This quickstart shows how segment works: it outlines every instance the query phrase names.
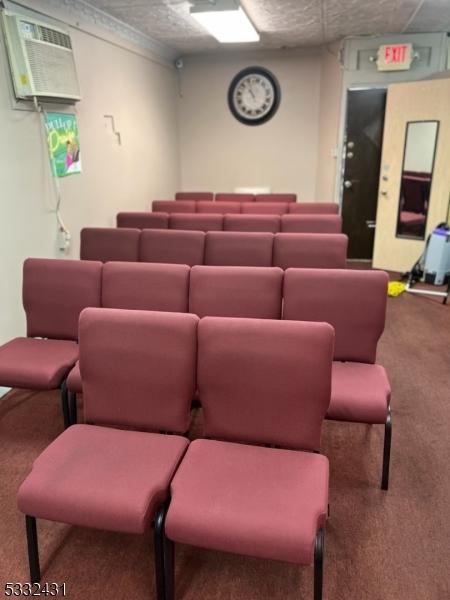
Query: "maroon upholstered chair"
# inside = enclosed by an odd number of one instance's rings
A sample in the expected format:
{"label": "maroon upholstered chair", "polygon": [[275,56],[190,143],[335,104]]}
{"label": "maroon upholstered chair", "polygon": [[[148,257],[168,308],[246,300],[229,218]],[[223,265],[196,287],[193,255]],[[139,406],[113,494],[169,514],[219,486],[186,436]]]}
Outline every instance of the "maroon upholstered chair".
{"label": "maroon upholstered chair", "polygon": [[255,266],[268,267],[272,265],[273,234],[268,233],[240,232],[231,232],[206,232],[205,253],[204,265],[217,266]]}
{"label": "maroon upholstered chair", "polygon": [[223,230],[223,214],[195,214],[171,213],[169,221],[169,228],[176,230],[191,230],[207,232],[208,231],[219,231]]}
{"label": "maroon upholstered chair", "polygon": [[176,200],[189,200],[212,201],[214,200],[214,196],[213,192],[197,192],[176,192],[175,197]]}
{"label": "maroon upholstered chair", "polygon": [[325,214],[305,214],[299,215],[291,214],[281,215],[281,232],[300,233],[342,233],[342,219],[339,215]]}
{"label": "maroon upholstered chair", "polygon": [[257,232],[265,232],[276,233],[280,231],[280,219],[279,215],[259,214],[255,215],[247,214],[233,215],[235,214],[227,214],[224,218],[224,231]]}
{"label": "maroon upholstered chair", "polygon": [[189,276],[190,268],[186,265],[174,264],[126,263],[113,262],[104,264],[102,280],[101,306],[107,308],[129,309],[153,311],[178,312],[187,312],[188,308]]}
{"label": "maroon upholstered chair", "polygon": [[205,548],[309,565],[315,563],[315,600],[321,599],[323,533],[327,515],[328,493],[328,459],[318,453],[322,424],[330,399],[333,329],[326,323],[287,323],[283,321],[250,319],[229,319],[206,317],[199,323],[198,342],[198,385],[204,412],[204,435],[210,439],[198,439],[191,444],[171,484],[171,501],[166,519],[166,600],[174,599],[173,541]]}
{"label": "maroon upholstered chair", "polygon": [[382,489],[388,489],[391,436],[390,385],[385,371],[382,366],[375,364],[377,344],[384,329],[388,278],[387,273],[379,271],[305,269],[287,269],[284,280],[284,319],[308,321],[326,321],[334,327],[336,335],[332,379],[332,390],[330,406],[326,418],[334,420],[385,425],[385,436],[383,460]]}
{"label": "maroon upholstered chair", "polygon": [[283,270],[272,267],[232,267],[196,266],[191,269],[189,293],[189,311],[201,317],[208,316],[237,317],[249,317],[271,319],[281,319],[281,311]]}
{"label": "maroon upholstered chair", "polygon": [[241,206],[241,210],[242,214],[265,214],[280,215],[288,213],[288,202],[258,202],[252,203],[248,203],[243,203]]}
{"label": "maroon upholstered chair", "polygon": [[257,194],[255,197],[255,201],[258,202],[274,203],[278,202],[285,203],[297,203],[297,195],[293,193],[269,193],[267,194]]}
{"label": "maroon upholstered chair", "polygon": [[345,268],[347,251],[348,239],[346,235],[338,234],[280,233],[274,235],[273,261],[273,265],[281,267],[284,270],[291,267],[298,268]]}
{"label": "maroon upholstered chair", "polygon": [[171,263],[178,264],[185,264],[190,266],[198,264],[203,264],[204,258],[205,233],[201,231],[152,230],[143,230],[140,238],[139,260],[143,262]]}
{"label": "maroon upholstered chair", "polygon": [[152,212],[164,212],[170,214],[174,212],[179,213],[196,213],[196,204],[195,200],[154,200],[152,203]]}
{"label": "maroon upholstered chair", "polygon": [[83,260],[91,260],[104,262],[111,261],[127,261],[136,262],[138,259],[138,253],[140,233],[140,229],[122,228],[85,228],[81,230],[80,243],[80,258]]}
{"label": "maroon upholstered chair", "polygon": [[[188,265],[168,264],[133,263],[111,262],[104,265],[102,276],[101,307],[106,308],[188,313],[189,276],[190,272]],[[67,377],[67,387],[70,395],[69,399],[71,423],[76,423],[77,419],[76,400],[76,395],[82,392],[82,382],[78,362]]]}
{"label": "maroon upholstered chair", "polygon": [[26,259],[23,268],[23,302],[27,323],[27,337],[15,338],[0,347],[0,386],[39,390],[51,390],[61,387],[64,422],[66,428],[70,423],[68,400],[65,379],[78,358],[78,318],[81,310],[89,306],[100,307],[101,271],[103,266],[98,262],[70,260],[40,259]]}
{"label": "maroon upholstered chair", "polygon": [[[198,319],[195,315],[107,309],[88,309],[80,316],[80,364],[83,381],[86,423],[72,426],[56,439],[36,460],[31,472],[21,486],[18,495],[18,507],[26,516],[31,582],[39,582],[40,576],[36,528],[36,518],[113,531],[142,534],[149,530],[151,523],[155,521],[155,547],[156,563],[162,559],[161,525],[171,479],[188,445],[188,439],[179,435],[164,435],[161,431],[180,434],[188,430],[191,398],[195,389],[197,330]],[[158,600],[165,599],[162,578],[157,577]]]}
{"label": "maroon upholstered chair", "polygon": [[227,213],[235,213],[237,214],[241,212],[241,206],[239,202],[227,201],[228,202],[223,201],[218,203],[210,201],[198,201],[196,204],[197,213],[219,214],[223,215]]}
{"label": "maroon upholstered chair", "polygon": [[238,202],[253,202],[255,199],[255,195],[246,193],[215,193],[215,202],[227,202],[231,201]]}
{"label": "maroon upholstered chair", "polygon": [[169,213],[155,212],[143,211],[145,212],[121,212],[117,214],[117,227],[144,229],[167,229],[169,221]]}
{"label": "maroon upholstered chair", "polygon": [[288,212],[294,214],[338,214],[339,210],[339,206],[337,203],[315,202],[300,202],[289,204]]}

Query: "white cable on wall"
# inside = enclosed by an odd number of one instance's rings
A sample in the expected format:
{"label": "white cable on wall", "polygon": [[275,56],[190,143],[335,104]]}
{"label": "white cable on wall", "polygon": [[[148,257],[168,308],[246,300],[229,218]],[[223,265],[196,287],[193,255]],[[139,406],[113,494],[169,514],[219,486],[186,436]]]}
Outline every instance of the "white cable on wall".
{"label": "white cable on wall", "polygon": [[[71,236],[69,231],[65,225],[60,213],[60,210],[62,198],[61,186],[58,177],[53,174],[56,172],[56,165],[54,164],[54,160],[49,151],[49,156],[52,163],[52,172],[51,174],[56,200],[55,206],[51,208],[51,212],[54,212],[56,217],[58,232],[58,244],[59,250],[63,252],[67,251],[70,245]],[[40,105],[36,96],[33,97],[35,110],[39,113],[41,129],[44,135],[44,139],[47,139],[45,123],[45,118],[47,114],[44,108]]]}

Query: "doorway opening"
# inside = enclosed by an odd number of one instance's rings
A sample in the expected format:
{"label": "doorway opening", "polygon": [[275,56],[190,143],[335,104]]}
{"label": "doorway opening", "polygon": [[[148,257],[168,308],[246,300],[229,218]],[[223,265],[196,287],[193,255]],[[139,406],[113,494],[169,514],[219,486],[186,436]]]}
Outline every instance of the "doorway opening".
{"label": "doorway opening", "polygon": [[347,90],[346,124],[344,142],[344,167],[342,173],[342,204],[343,232],[349,236],[348,259],[371,260],[373,255],[374,237],[375,232],[384,120],[387,88],[362,88]]}

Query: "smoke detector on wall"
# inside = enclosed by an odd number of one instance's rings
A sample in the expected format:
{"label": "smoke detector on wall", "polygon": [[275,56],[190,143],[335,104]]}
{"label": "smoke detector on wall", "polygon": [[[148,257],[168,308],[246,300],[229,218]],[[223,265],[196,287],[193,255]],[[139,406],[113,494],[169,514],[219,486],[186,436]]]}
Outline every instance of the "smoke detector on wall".
{"label": "smoke detector on wall", "polygon": [[18,99],[27,99],[38,98],[55,102],[73,103],[81,99],[79,86],[70,36],[68,32],[52,24],[33,19],[27,16],[12,13],[8,11],[2,11],[2,20],[15,94]]}

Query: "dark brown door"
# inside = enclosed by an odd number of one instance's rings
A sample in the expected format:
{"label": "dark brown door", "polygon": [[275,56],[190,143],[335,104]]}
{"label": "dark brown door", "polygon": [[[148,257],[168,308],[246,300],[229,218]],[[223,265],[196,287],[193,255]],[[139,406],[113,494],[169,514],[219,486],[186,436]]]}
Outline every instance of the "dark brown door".
{"label": "dark brown door", "polygon": [[349,237],[348,257],[355,259],[372,259],[373,250],[381,155],[386,95],[386,89],[369,89],[365,90],[349,90],[347,94],[347,107],[345,153],[345,163],[343,183],[343,202],[342,206],[343,230]]}

